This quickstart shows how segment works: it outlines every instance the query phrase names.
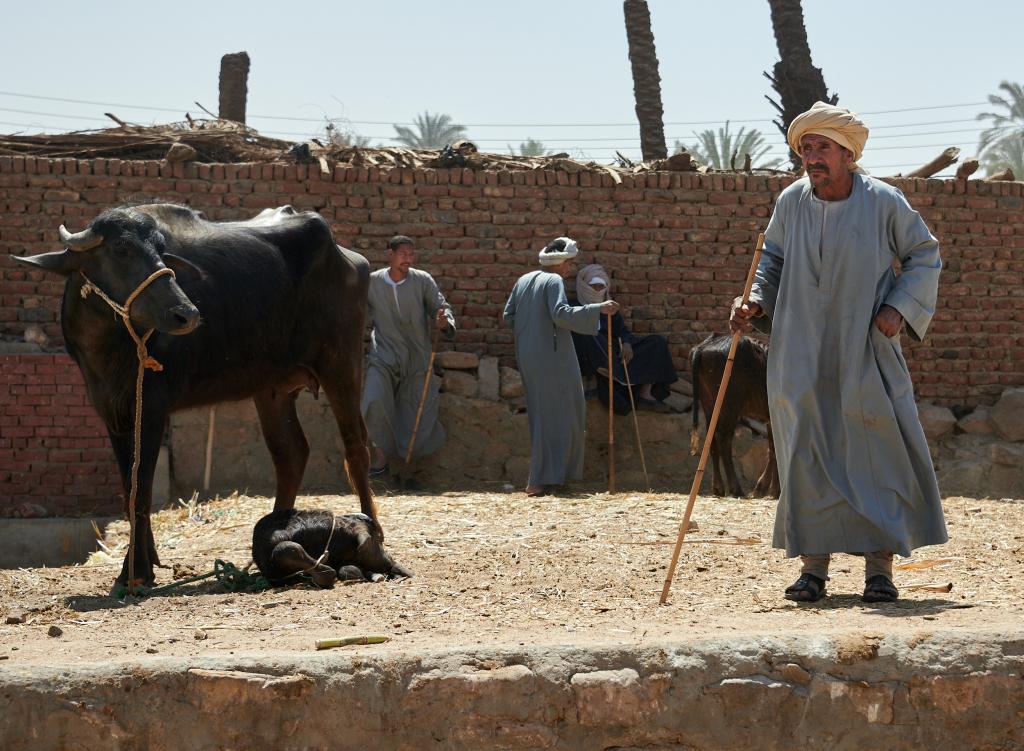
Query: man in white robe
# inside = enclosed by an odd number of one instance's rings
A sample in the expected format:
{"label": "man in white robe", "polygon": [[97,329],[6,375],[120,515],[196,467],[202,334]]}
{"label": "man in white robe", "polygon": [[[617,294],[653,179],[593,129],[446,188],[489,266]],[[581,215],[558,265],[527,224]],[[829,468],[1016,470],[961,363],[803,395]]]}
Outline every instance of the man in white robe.
{"label": "man in white robe", "polygon": [[825,593],[830,554],[841,551],[865,556],[865,601],[894,601],[898,595],[892,576],[892,554],[947,541],[938,487],[898,335],[904,324],[915,341],[923,338],[934,313],[941,262],[936,239],[899,190],[868,176],[857,167],[869,131],[853,112],[820,102],[792,122],[787,140],[802,158],[807,174],[780,194],[765,235],[765,247],[748,306],[734,300],[731,320],[734,330],[748,331],[752,324],[771,332],[768,372],[769,401],[782,489],[772,545],[802,559],[801,577],[785,591],[788,599],[813,602]]}
{"label": "man in white robe", "polygon": [[600,315],[613,315],[620,307],[613,301],[577,306],[569,305],[562,279],[572,274],[578,246],[571,238],[561,237],[548,244],[539,254],[541,269],[524,274],[516,283],[504,309],[504,319],[514,329],[517,360],[525,391],[532,448],[528,483],[525,490],[528,495],[541,495],[569,480],[581,480],[583,472],[586,410],[579,364],[570,332],[597,334]]}
{"label": "man in white robe", "polygon": [[[371,460],[371,476],[379,477],[387,473],[389,459],[404,461],[410,442],[432,349],[432,329],[437,328],[450,340],[455,337],[455,321],[450,307],[430,274],[411,267],[415,260],[413,243],[410,238],[400,235],[389,240],[387,255],[388,266],[371,274],[368,298],[368,309],[372,330],[361,408],[373,446]],[[439,380],[432,377],[413,448],[413,458],[429,455],[442,447],[446,434],[438,419]]]}

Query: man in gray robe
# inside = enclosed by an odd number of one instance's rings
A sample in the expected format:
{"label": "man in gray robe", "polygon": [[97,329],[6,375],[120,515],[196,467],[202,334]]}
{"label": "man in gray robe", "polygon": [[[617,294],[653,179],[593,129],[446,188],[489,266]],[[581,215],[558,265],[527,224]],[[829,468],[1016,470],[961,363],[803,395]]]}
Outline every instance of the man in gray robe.
{"label": "man in gray robe", "polygon": [[[450,341],[455,336],[455,321],[451,309],[430,274],[411,267],[415,259],[412,239],[399,235],[389,240],[387,255],[388,266],[371,274],[368,298],[368,307],[372,330],[361,408],[373,446],[371,460],[371,476],[379,477],[387,473],[389,459],[404,461],[410,442],[432,349],[432,330],[437,327]],[[438,379],[432,377],[415,440],[413,458],[420,457],[436,452],[445,441],[445,432],[438,420]]]}
{"label": "man in gray robe", "polygon": [[571,307],[566,298],[563,278],[572,274],[578,246],[571,238],[561,237],[548,244],[539,254],[541,269],[524,274],[516,283],[504,309],[504,319],[514,330],[517,361],[525,390],[532,448],[528,483],[526,489],[527,495],[543,495],[551,487],[582,478],[585,442],[585,403],[579,366],[570,332],[597,334],[600,314],[613,315],[620,307],[613,301]]}
{"label": "man in gray robe", "polygon": [[752,323],[772,334],[768,371],[769,401],[782,490],[777,511],[772,545],[802,559],[801,577],[785,591],[788,599],[813,602],[824,594],[831,552],[846,552],[865,556],[865,601],[893,601],[899,596],[892,580],[892,552],[907,556],[916,547],[944,543],[947,539],[937,483],[899,339],[903,323],[914,340],[922,340],[934,313],[941,265],[937,241],[899,190],[864,174],[857,166],[868,130],[853,112],[820,102],[791,123],[788,142],[802,158],[808,174],[781,192],[765,235],[765,247],[748,306],[734,301],[731,320],[734,330],[749,330]]}

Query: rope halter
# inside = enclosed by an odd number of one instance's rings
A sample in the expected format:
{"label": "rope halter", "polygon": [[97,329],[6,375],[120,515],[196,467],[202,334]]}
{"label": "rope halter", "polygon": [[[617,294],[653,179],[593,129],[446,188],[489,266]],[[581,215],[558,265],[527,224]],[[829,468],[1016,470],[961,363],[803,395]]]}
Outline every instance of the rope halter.
{"label": "rope halter", "polygon": [[131,305],[150,284],[162,276],[170,275],[173,279],[176,275],[172,269],[165,267],[155,271],[142,281],[128,297],[123,305],[117,303],[104,292],[82,272],[80,272],[85,282],[80,291],[81,299],[86,299],[90,293],[95,293],[120,317],[136,345],[137,355],[141,366],[155,372],[163,371],[163,366],[157,360],[149,355],[145,345],[155,329],[149,329],[141,338],[130,321],[130,313]]}

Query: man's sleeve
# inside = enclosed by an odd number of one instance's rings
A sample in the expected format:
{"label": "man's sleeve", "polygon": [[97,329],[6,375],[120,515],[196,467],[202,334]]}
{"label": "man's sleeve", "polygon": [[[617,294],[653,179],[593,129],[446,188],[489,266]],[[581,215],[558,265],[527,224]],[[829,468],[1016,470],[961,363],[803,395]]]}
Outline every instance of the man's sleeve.
{"label": "man's sleeve", "polygon": [[785,235],[785,211],[784,202],[780,195],[765,233],[765,242],[761,258],[756,273],[749,300],[760,305],[764,313],[762,317],[751,319],[755,328],[765,333],[770,333],[772,320],[774,316],[784,259]]}
{"label": "man's sleeve", "polygon": [[553,275],[548,275],[550,278],[545,285],[545,297],[552,319],[557,326],[583,334],[596,334],[599,329],[601,304],[592,304],[577,306],[570,306],[566,297],[563,283],[559,278]]}
{"label": "man's sleeve", "polygon": [[444,310],[448,325],[443,332],[447,340],[453,340],[456,333],[456,326],[452,308],[443,295],[432,276],[427,275],[424,287],[424,302],[433,326],[433,320],[436,316],[438,310]]}
{"label": "man's sleeve", "polygon": [[912,208],[901,193],[897,193],[897,200],[888,224],[890,246],[903,267],[884,302],[898,311],[902,316],[913,339],[920,341],[924,338],[935,311],[941,264],[938,241],[931,233],[919,213]]}
{"label": "man's sleeve", "polygon": [[509,327],[514,327],[515,316],[516,312],[516,291],[518,288],[518,283],[511,292],[505,306],[503,313],[503,319]]}

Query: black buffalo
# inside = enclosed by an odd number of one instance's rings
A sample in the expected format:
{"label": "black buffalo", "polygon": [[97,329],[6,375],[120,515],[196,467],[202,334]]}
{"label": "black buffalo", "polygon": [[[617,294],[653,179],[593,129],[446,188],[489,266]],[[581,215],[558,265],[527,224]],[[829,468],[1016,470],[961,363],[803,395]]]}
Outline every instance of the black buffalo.
{"label": "black buffalo", "polygon": [[[770,421],[767,387],[767,347],[761,343],[746,337],[741,337],[738,344],[730,379],[711,446],[710,457],[712,468],[712,494],[719,496],[724,495],[723,472],[731,495],[739,497],[744,494],[734,466],[732,444],[735,431],[740,422],[752,419],[765,423],[767,429],[768,455],[766,466],[758,480],[754,492],[756,496],[778,497],[780,485]],[[696,453],[700,406],[704,409],[705,420],[710,421],[727,361],[732,336],[712,334],[694,348],[691,353],[691,368],[694,399],[691,450]]]}
{"label": "black buffalo", "polygon": [[350,514],[335,517],[330,511],[289,509],[271,512],[258,521],[253,530],[252,556],[261,573],[275,585],[299,583],[305,575],[320,587],[331,587],[336,580],[365,580],[376,581],[384,578],[409,577],[411,573],[392,559],[383,547],[383,535],[377,522],[364,514]]}
{"label": "black buffalo", "polygon": [[[253,398],[277,475],[276,511],[293,508],[310,449],[295,413],[295,392],[302,386],[320,385],[328,398],[343,440],[348,476],[364,514],[377,519],[369,483],[366,432],[359,408],[369,267],[365,257],[335,245],[328,222],[313,212],[297,213],[290,207],[264,211],[249,221],[213,223],[185,206],[155,204],[107,209],[78,234],[59,228],[66,250],[16,259],[67,277],[62,304],[62,328],[67,349],[81,369],[92,404],[107,426],[127,496],[133,459],[133,432],[137,349],[122,322],[96,293],[82,294],[87,279],[118,304],[123,304],[145,279],[166,265],[177,274],[160,276],[140,293],[129,310],[137,331],[154,330],[147,349],[164,370],[145,372],[136,518],[135,583],[151,584],[159,561],[150,524],[152,481],[161,440],[171,411],[230,400]],[[128,557],[116,582],[127,583]]]}

